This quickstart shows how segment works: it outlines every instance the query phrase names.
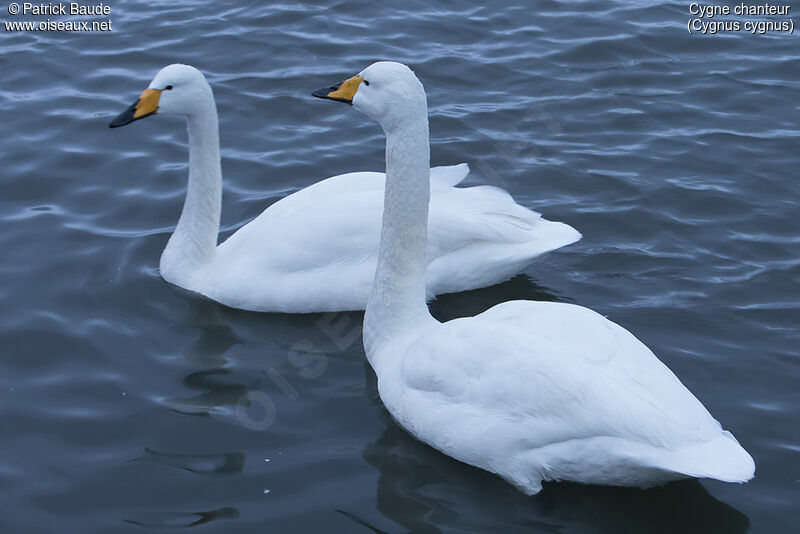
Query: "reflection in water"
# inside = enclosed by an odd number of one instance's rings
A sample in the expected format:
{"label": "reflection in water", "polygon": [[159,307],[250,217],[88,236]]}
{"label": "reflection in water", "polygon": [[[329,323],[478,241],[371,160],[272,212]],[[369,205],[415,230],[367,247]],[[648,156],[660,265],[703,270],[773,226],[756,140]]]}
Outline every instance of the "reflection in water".
{"label": "reflection in water", "polygon": [[366,521],[360,518],[354,514],[341,510],[335,510],[339,513],[356,523],[362,526],[371,531],[375,534],[390,534],[385,531],[378,528],[370,524]]}
{"label": "reflection in water", "polygon": [[243,342],[231,327],[226,314],[233,311],[200,295],[183,289],[176,286],[168,285],[169,290],[173,290],[187,298],[188,305],[186,316],[181,318],[181,324],[186,327],[200,330],[198,340],[183,353],[183,357],[193,364],[211,368],[224,366],[227,362],[224,354],[234,346]]}
{"label": "reflection in water", "polygon": [[[188,329],[198,332],[195,343],[180,351],[180,359],[191,367],[192,371],[183,378],[183,387],[202,392],[198,395],[160,400],[160,403],[180,413],[192,415],[210,415],[231,418],[236,416],[237,406],[250,407],[249,396],[261,394],[259,388],[264,384],[260,372],[255,375],[246,369],[248,358],[256,358],[258,370],[267,369],[266,374],[277,372],[270,366],[282,364],[281,360],[275,360],[273,338],[287,336],[286,332],[296,326],[301,329],[308,326],[309,320],[307,316],[294,317],[277,314],[260,314],[232,309],[189,291],[170,285],[170,289],[185,298],[185,315],[178,320]],[[243,355],[234,355],[232,350],[236,345],[251,346],[253,340],[264,348],[256,353],[248,352]]]}
{"label": "reflection in water", "polygon": [[363,312],[347,312],[297,315],[254,313],[230,308],[179,288],[173,288],[188,304],[184,317],[178,319],[197,337],[195,342],[180,352],[180,361],[188,365],[191,371],[183,378],[182,386],[202,393],[187,397],[184,392],[176,397],[158,399],[159,403],[182,414],[220,416],[252,430],[263,430],[273,423],[275,407],[274,398],[295,401],[300,393],[295,386],[321,377],[328,367],[329,358],[343,353],[345,360],[351,356],[349,350],[361,350],[360,336]]}
{"label": "reflection in water", "polygon": [[385,417],[386,428],[380,438],[363,449],[363,458],[380,471],[377,492],[377,503],[381,514],[415,533],[437,533],[454,529],[487,532],[621,532],[731,534],[747,532],[750,523],[747,516],[712,497],[697,480],[686,480],[647,490],[592,486],[562,483],[546,483],[543,491],[536,496],[527,497],[494,475],[451,459],[413,438],[399,427],[387,413]]}
{"label": "reflection in water", "polygon": [[180,454],[159,452],[145,447],[144,453],[131,461],[141,461],[154,463],[186,470],[191,472],[207,474],[220,474],[241,473],[244,463],[244,454],[240,452],[209,454]]}
{"label": "reflection in water", "polygon": [[233,507],[225,507],[208,511],[189,513],[155,512],[144,512],[130,515],[122,520],[128,523],[153,528],[166,528],[199,526],[220,519],[234,519],[240,516],[237,509]]}
{"label": "reflection in water", "polygon": [[223,369],[213,369],[191,373],[185,377],[183,381],[184,385],[192,389],[205,391],[198,395],[187,398],[167,399],[161,400],[162,404],[178,412],[189,415],[208,415],[233,416],[235,412],[235,407],[248,392],[248,387],[239,383],[239,377],[233,377],[233,384],[220,379],[232,375],[231,371]]}

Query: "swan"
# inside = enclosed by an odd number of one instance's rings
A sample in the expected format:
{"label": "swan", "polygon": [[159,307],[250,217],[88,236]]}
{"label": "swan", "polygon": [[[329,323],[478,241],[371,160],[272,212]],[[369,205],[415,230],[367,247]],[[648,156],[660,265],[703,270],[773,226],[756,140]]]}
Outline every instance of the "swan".
{"label": "swan", "polygon": [[[180,219],[160,259],[160,275],[167,281],[229,306],[255,311],[301,313],[365,309],[376,264],[385,175],[377,172],[355,172],[327,178],[278,201],[217,246],[220,221],[222,183],[217,112],[212,90],[202,73],[192,66],[176,64],[165,67],[158,73],[138,100],[109,124],[112,129],[153,115],[172,113],[186,116],[189,142],[189,174],[187,192]],[[489,286],[504,281],[522,270],[538,255],[577,241],[582,236],[569,225],[545,220],[537,213],[517,205],[507,192],[489,186],[455,188],[470,171],[466,164],[430,169],[432,200],[426,267],[428,284],[425,297]]]}
{"label": "swan", "polygon": [[407,66],[392,62],[377,62],[340,85],[314,91],[313,96],[346,102],[378,122],[386,134],[386,181],[382,227],[376,271],[364,319],[363,336],[366,355],[377,376],[379,396],[395,420],[413,436],[457,460],[497,474],[527,494],[540,492],[543,481],[560,480],[591,484],[647,487],[682,478],[711,478],[729,482],[745,482],[754,476],[754,460],[657,357],[628,331],[588,308],[562,302],[506,301],[478,315],[440,323],[431,316],[426,305],[424,284],[429,193],[428,176],[429,154],[426,98],[422,84]]}

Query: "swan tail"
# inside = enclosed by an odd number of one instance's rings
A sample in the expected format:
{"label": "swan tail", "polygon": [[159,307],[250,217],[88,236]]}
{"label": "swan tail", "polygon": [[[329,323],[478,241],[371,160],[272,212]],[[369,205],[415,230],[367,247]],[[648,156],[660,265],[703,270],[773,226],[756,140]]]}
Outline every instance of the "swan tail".
{"label": "swan tail", "polygon": [[[455,224],[463,231],[469,232],[476,239],[499,243],[530,244],[528,254],[533,256],[577,242],[583,237],[578,231],[566,224],[543,219],[541,214],[517,204],[508,192],[495,186],[484,185],[466,188],[456,188],[439,194],[445,195],[447,200],[438,206],[442,210],[450,212],[450,218],[441,226],[446,227]],[[466,162],[455,165],[433,167],[430,171],[431,188],[453,188],[464,180],[471,170]]]}
{"label": "swan tail", "polygon": [[536,233],[535,238],[530,241],[531,247],[534,251],[542,249],[549,250],[554,250],[574,243],[578,241],[582,238],[582,234],[568,224],[544,219],[540,219],[538,227],[535,231]]}
{"label": "swan tail", "polygon": [[734,483],[745,483],[754,477],[755,465],[753,458],[738,442],[730,432],[724,431],[719,438],[705,443],[669,452],[666,456],[662,453],[653,463],[655,467],[696,478],[707,478]]}
{"label": "swan tail", "polygon": [[532,255],[536,255],[568,245],[580,240],[582,236],[577,230],[566,224],[545,219],[537,212],[517,204],[507,191],[493,186],[479,186],[470,189],[480,197],[479,216],[475,218],[476,222],[483,220],[484,228],[494,233],[494,240],[504,242],[526,244]]}
{"label": "swan tail", "polygon": [[432,187],[452,187],[457,185],[464,180],[470,171],[468,163],[460,163],[460,164],[449,166],[438,166],[430,169],[430,179]]}

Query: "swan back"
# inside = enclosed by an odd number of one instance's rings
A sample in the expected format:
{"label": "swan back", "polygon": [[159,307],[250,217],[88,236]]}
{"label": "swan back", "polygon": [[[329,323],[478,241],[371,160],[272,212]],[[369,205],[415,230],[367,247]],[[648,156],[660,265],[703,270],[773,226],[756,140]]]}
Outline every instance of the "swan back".
{"label": "swan back", "polygon": [[754,461],[665,365],[631,333],[587,308],[563,303],[512,301],[497,306],[477,316],[447,322],[402,348],[379,373],[379,391],[386,406],[414,435],[457,459],[497,473],[528,492],[537,492],[542,479],[567,479],[581,482],[646,486],[691,475],[740,482],[753,478]]}

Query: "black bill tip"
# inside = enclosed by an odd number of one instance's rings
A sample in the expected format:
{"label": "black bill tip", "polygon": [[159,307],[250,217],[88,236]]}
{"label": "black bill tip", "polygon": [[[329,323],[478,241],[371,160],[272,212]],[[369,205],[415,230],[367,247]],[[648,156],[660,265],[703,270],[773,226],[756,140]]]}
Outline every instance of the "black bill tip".
{"label": "black bill tip", "polygon": [[312,96],[319,98],[324,99],[345,103],[352,105],[352,100],[348,99],[334,97],[328,96],[332,93],[336,92],[340,88],[342,84],[341,83],[334,86],[328,86],[317,89],[312,92]]}
{"label": "black bill tip", "polygon": [[121,113],[109,123],[109,128],[115,128],[123,126],[140,119],[147,117],[156,113],[155,111],[136,117],[134,116],[137,110],[139,100],[138,100]]}
{"label": "black bill tip", "polygon": [[329,94],[338,90],[341,84],[319,88],[312,92],[312,96],[324,99],[328,99]]}
{"label": "black bill tip", "polygon": [[139,101],[138,100],[121,113],[109,123],[109,128],[114,128],[126,125],[134,121],[135,120],[134,115]]}

